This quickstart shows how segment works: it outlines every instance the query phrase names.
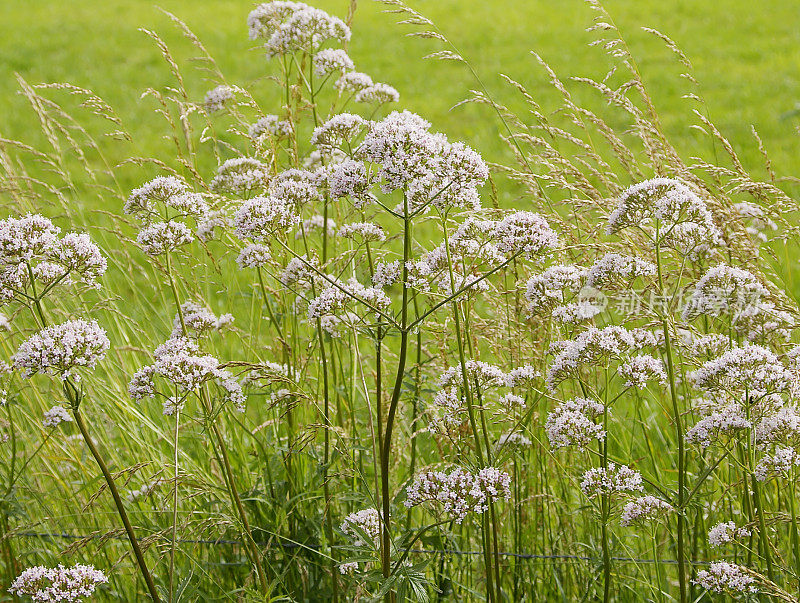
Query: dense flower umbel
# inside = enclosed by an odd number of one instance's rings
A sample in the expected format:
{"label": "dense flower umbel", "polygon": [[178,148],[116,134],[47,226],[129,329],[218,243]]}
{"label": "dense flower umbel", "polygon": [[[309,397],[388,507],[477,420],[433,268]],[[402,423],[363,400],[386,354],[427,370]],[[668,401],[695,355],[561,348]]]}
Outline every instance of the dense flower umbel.
{"label": "dense flower umbel", "polygon": [[709,414],[701,419],[686,432],[685,438],[688,443],[699,444],[703,449],[716,443],[723,436],[731,437],[736,435],[741,431],[749,429],[752,425],[746,417],[744,409],[736,402],[719,405],[711,410]]}
{"label": "dense flower umbel", "polygon": [[[154,397],[156,393],[154,378],[159,375],[182,390],[184,396],[191,392],[196,392],[200,386],[210,381],[216,381],[224,392],[223,399],[233,404],[238,411],[243,412],[246,398],[240,385],[228,371],[220,368],[218,360],[210,355],[202,355],[196,343],[183,337],[176,337],[168,340],[154,351],[155,362],[139,370],[129,382],[128,392],[135,401],[147,397]],[[167,399],[164,406],[165,414],[172,414],[181,407],[178,400]],[[175,392],[172,388],[167,391]]]}
{"label": "dense flower umbel", "polygon": [[[218,331],[226,327],[232,323],[234,319],[231,314],[224,314],[217,317],[208,309],[195,302],[188,301],[181,304],[181,313],[175,315],[173,322],[173,330],[171,336],[173,338],[183,335],[183,324],[189,332],[184,335],[198,337],[208,331],[216,330]],[[183,323],[181,321],[181,314],[183,315]]]}
{"label": "dense flower umbel", "polygon": [[548,415],[545,428],[550,444],[554,448],[560,448],[569,446],[588,445],[595,440],[604,440],[606,433],[601,425],[594,422],[605,413],[605,406],[599,402],[583,398],[577,398],[562,403]]}
{"label": "dense flower umbel", "polygon": [[623,508],[621,516],[621,525],[628,526],[655,520],[663,517],[675,510],[669,503],[651,495],[646,495],[628,502]]}
{"label": "dense flower umbel", "polygon": [[589,469],[584,473],[580,488],[587,497],[592,498],[599,495],[609,495],[642,491],[642,478],[639,472],[625,465],[617,465],[609,462],[607,469],[601,467]]}
{"label": "dense flower umbel", "polygon": [[108,578],[103,572],[94,568],[94,566],[78,564],[72,567],[65,567],[61,564],[56,568],[47,568],[43,566],[37,566],[26,569],[17,577],[9,588],[9,592],[20,597],[29,596],[35,602],[39,603],[62,602],[74,602],[81,601],[93,594],[98,585],[108,583]]}
{"label": "dense flower umbel", "polygon": [[260,5],[249,14],[247,22],[251,39],[265,40],[265,47],[268,57],[297,52],[313,53],[324,41],[332,39],[341,43],[349,41],[351,34],[350,30],[344,22],[319,9],[297,2],[276,1]]}
{"label": "dense flower umbel", "polygon": [[788,391],[793,383],[793,376],[772,351],[759,345],[747,344],[730,350],[719,357],[708,361],[689,376],[697,387],[710,391],[747,392],[752,400],[771,393]]}
{"label": "dense flower umbel", "polygon": [[603,257],[596,261],[588,271],[586,275],[586,286],[600,288],[616,285],[626,286],[637,277],[652,276],[656,274],[657,268],[655,264],[633,256],[622,255],[615,253],[606,253]]}
{"label": "dense flower umbel", "polygon": [[452,515],[457,523],[461,523],[470,512],[482,513],[488,510],[490,502],[505,498],[510,499],[510,475],[492,467],[487,467],[474,474],[458,467],[449,474],[441,471],[430,471],[417,476],[407,490],[407,497],[404,503],[408,508],[424,503],[441,504],[443,513]]}
{"label": "dense flower umbel", "polygon": [[621,195],[619,204],[608,218],[608,233],[612,234],[629,227],[638,227],[648,232],[662,246],[674,248],[686,254],[697,255],[720,242],[720,234],[704,201],[693,191],[680,181],[664,178],[655,178],[637,184],[629,188]]}
{"label": "dense flower umbel", "polygon": [[715,547],[720,547],[733,542],[735,539],[750,537],[751,531],[745,527],[737,527],[733,521],[719,523],[713,526],[708,533],[708,541],[710,546]]}
{"label": "dense flower umbel", "polygon": [[216,174],[211,183],[211,187],[214,191],[242,195],[246,195],[252,192],[263,192],[267,187],[270,179],[269,172],[269,167],[256,159],[247,157],[240,157],[227,160],[219,167]]}
{"label": "dense flower umbel", "polygon": [[752,273],[742,269],[721,264],[710,268],[706,272],[696,284],[695,289],[683,311],[683,319],[692,319],[700,315],[717,316],[735,316],[769,296],[769,292]]}
{"label": "dense flower umbel", "polygon": [[12,358],[14,368],[20,370],[25,378],[37,373],[57,374],[65,378],[73,375],[76,368],[92,368],[103,358],[111,345],[105,331],[94,321],[88,322],[81,319],[77,319],[43,329],[22,344]]}
{"label": "dense flower umbel", "polygon": [[518,211],[505,217],[496,224],[493,235],[497,242],[497,247],[500,252],[510,255],[522,254],[529,258],[545,256],[558,249],[560,242],[557,234],[552,230],[544,217],[536,213],[524,211]]}
{"label": "dense flower umbel", "polygon": [[699,571],[694,583],[711,592],[736,594],[745,593],[754,593],[758,592],[755,578],[742,567],[728,562],[715,562],[710,564],[709,569]]}
{"label": "dense flower umbel", "polygon": [[63,422],[71,422],[73,419],[68,410],[62,406],[56,405],[44,413],[42,424],[44,428],[52,428],[57,426]]}
{"label": "dense flower umbel", "polygon": [[31,284],[31,277],[48,287],[58,283],[68,284],[77,281],[96,287],[98,278],[106,271],[107,263],[96,244],[86,234],[68,233],[59,239],[60,230],[48,219],[38,215],[28,215],[21,218],[8,218],[0,221],[0,303],[22,295]]}
{"label": "dense flower umbel", "polygon": [[340,527],[341,531],[352,538],[356,546],[364,546],[368,543],[363,540],[362,531],[373,545],[379,546],[381,527],[380,519],[378,511],[373,508],[369,508],[348,514]]}

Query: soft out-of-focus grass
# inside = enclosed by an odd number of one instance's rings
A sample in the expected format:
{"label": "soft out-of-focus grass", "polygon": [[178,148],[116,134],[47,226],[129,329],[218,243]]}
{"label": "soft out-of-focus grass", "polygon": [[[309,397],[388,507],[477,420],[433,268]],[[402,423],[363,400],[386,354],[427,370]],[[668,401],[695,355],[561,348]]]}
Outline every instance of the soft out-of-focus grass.
{"label": "soft out-of-focus grass", "polygon": [[[14,71],[31,81],[67,81],[93,89],[117,108],[124,121],[132,126],[142,154],[153,154],[160,143],[160,124],[154,125],[150,102],[139,100],[139,92],[149,86],[162,89],[171,83],[157,49],[137,28],[156,29],[180,57],[189,47],[155,6],[176,13],[200,36],[231,82],[249,83],[269,73],[272,67],[248,41],[244,19],[252,3],[243,1],[215,2],[112,0],[107,2],[32,0],[24,3],[2,2],[0,19],[0,131],[10,138],[28,138],[36,129],[23,100],[14,96]],[[711,117],[743,153],[747,168],[760,166],[760,156],[750,133],[751,123],[759,129],[779,173],[797,173],[795,119],[785,117],[800,99],[799,4],[777,0],[761,2],[756,11],[746,0],[723,0],[714,3],[613,0],[606,3],[621,28],[627,33],[666,129],[682,151],[692,154],[700,139],[689,129],[691,104],[681,98],[689,89],[671,55],[658,41],[638,29],[644,24],[669,34],[692,60]],[[512,97],[496,74],[504,71],[547,99],[551,93],[529,50],[538,51],[563,76],[603,76],[608,64],[602,52],[586,45],[593,38],[584,31],[593,14],[581,0],[550,2],[510,0],[502,4],[439,0],[411,4],[436,22],[475,67],[491,91],[503,99]],[[453,137],[467,140],[493,160],[504,152],[495,121],[479,120],[476,108],[449,110],[476,84],[461,65],[417,59],[436,47],[428,42],[407,37],[377,2],[361,1],[356,12],[351,52],[359,68],[399,88],[403,107],[420,112]],[[319,7],[345,17],[348,3],[343,0],[319,0]],[[186,82],[200,99],[206,89],[198,76]]]}

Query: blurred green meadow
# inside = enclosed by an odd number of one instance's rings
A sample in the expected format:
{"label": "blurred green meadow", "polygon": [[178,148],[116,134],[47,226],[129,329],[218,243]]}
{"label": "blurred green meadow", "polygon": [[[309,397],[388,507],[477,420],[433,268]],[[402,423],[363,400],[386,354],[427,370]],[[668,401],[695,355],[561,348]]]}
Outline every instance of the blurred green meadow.
{"label": "blurred green meadow", "polygon": [[[231,83],[251,84],[271,73],[269,63],[247,38],[245,18],[254,3],[240,0],[164,0],[156,3],[145,0],[68,0],[29,0],[22,2],[0,2],[0,131],[5,138],[36,140],[39,135],[36,120],[24,99],[16,95],[15,72],[31,83],[64,81],[93,90],[115,107],[143,155],[157,155],[164,127],[153,118],[153,102],[139,98],[145,87],[161,89],[171,84],[171,77],[156,46],[138,28],[156,30],[179,58],[191,57],[191,48],[158,7],[181,17],[202,40]],[[681,97],[692,90],[669,50],[639,27],[650,26],[671,36],[692,62],[708,114],[741,153],[747,168],[759,173],[762,159],[751,133],[751,125],[759,131],[778,174],[791,176],[799,173],[795,109],[800,97],[800,3],[768,0],[755,4],[746,0],[695,1],[611,0],[605,3],[630,43],[668,133],[687,158],[712,143],[691,129],[693,104]],[[610,63],[600,48],[589,47],[592,12],[582,0],[508,0],[498,3],[457,0],[437,0],[410,4],[432,19],[468,59],[491,93],[503,103],[515,97],[497,74],[506,73],[546,99],[554,97],[543,72],[529,51],[534,50],[550,62],[562,78],[583,75],[602,79]],[[420,59],[440,46],[405,35],[408,31],[376,1],[361,0],[356,9],[351,53],[359,69],[395,86],[401,93],[401,105],[424,116],[453,138],[466,140],[492,161],[507,159],[496,119],[487,118],[487,108],[453,108],[477,83],[461,64]],[[314,4],[343,18],[348,12],[347,0],[319,0]],[[210,85],[198,71],[185,82],[200,101]]]}

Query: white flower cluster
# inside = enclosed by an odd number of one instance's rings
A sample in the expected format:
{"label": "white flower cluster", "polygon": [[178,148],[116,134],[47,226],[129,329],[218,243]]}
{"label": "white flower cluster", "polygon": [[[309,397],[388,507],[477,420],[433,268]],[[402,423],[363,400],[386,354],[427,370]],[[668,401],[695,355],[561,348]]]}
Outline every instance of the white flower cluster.
{"label": "white flower cluster", "polygon": [[705,362],[701,367],[689,375],[690,380],[699,388],[710,391],[747,392],[751,399],[757,399],[768,394],[788,391],[793,383],[793,376],[772,351],[759,345],[746,344],[727,351],[721,356]]}
{"label": "white flower cluster", "polygon": [[[176,337],[168,340],[154,351],[155,362],[142,368],[134,374],[129,384],[128,390],[131,397],[138,401],[146,397],[151,398],[156,395],[154,378],[159,375],[187,393],[197,391],[200,386],[209,381],[216,381],[224,392],[223,399],[234,405],[237,411],[243,412],[246,398],[240,385],[227,370],[221,369],[219,361],[210,355],[202,355],[196,343],[184,337]],[[172,414],[179,406],[179,400],[168,399],[165,403],[165,414]]]}
{"label": "white flower cluster", "polygon": [[754,469],[754,475],[758,481],[765,481],[772,476],[780,476],[787,477],[791,475],[794,469],[800,468],[800,454],[795,449],[781,446],[775,449],[773,453],[765,455],[759,460]]}
{"label": "white flower cluster", "polygon": [[291,259],[279,276],[279,280],[285,287],[293,287],[303,291],[311,289],[316,274],[315,270],[319,268],[319,262],[317,258],[312,255],[310,258],[305,255]]}
{"label": "white flower cluster", "polygon": [[656,380],[662,385],[666,383],[667,376],[664,367],[663,361],[652,356],[644,354],[633,356],[619,366],[618,370],[618,374],[626,380],[623,385],[626,387],[635,387],[641,389],[645,388],[650,380]]}
{"label": "white flower cluster", "polygon": [[610,495],[622,493],[629,493],[643,490],[641,473],[625,465],[620,465],[610,462],[607,468],[598,467],[587,470],[584,474],[580,486],[581,490],[589,499],[601,495]]}
{"label": "white flower cluster", "polygon": [[605,408],[602,403],[584,398],[577,398],[563,402],[554,410],[550,412],[546,421],[545,428],[551,447],[556,448],[571,446],[585,446],[591,444],[595,440],[604,440],[606,433],[601,426],[594,421],[605,413]]}
{"label": "white flower cluster", "polygon": [[617,358],[645,347],[655,347],[658,343],[655,335],[645,330],[629,330],[615,325],[602,328],[591,327],[581,333],[573,340],[562,341],[551,344],[551,352],[556,355],[547,372],[546,382],[549,388],[553,389],[561,382],[575,375],[583,366],[590,365],[601,366],[611,358]]}
{"label": "white flower cluster", "polygon": [[315,72],[318,75],[323,77],[333,74],[355,70],[355,65],[344,49],[324,49],[315,54],[313,61]]}
{"label": "white flower cluster", "polygon": [[621,196],[619,206],[609,215],[607,232],[613,234],[629,227],[638,227],[649,233],[661,246],[673,248],[685,254],[698,255],[704,253],[712,246],[721,243],[721,236],[704,201],[685,184],[677,180],[665,178],[657,178],[641,182],[626,189]]}
{"label": "white flower cluster", "polygon": [[218,86],[208,91],[205,96],[204,103],[206,110],[210,113],[221,111],[227,103],[234,99],[234,89],[227,85],[218,85]]}
{"label": "white flower cluster", "polygon": [[683,311],[683,318],[689,320],[701,315],[716,316],[734,316],[763,299],[769,296],[769,292],[752,273],[740,268],[719,264],[708,269],[696,284],[694,290]]}
{"label": "white flower cluster", "polygon": [[249,137],[257,142],[268,134],[272,135],[276,138],[281,138],[290,136],[294,130],[291,120],[282,120],[276,115],[271,114],[262,117],[248,127],[248,133]]}
{"label": "white flower cluster", "polygon": [[12,363],[15,369],[20,370],[26,378],[38,373],[58,375],[65,379],[74,375],[73,371],[79,368],[92,368],[105,357],[110,345],[106,332],[94,321],[89,322],[81,319],[77,319],[45,328],[21,344],[18,350],[12,357]]}
{"label": "white flower cluster", "polygon": [[357,115],[349,113],[340,113],[335,115],[319,126],[315,128],[310,139],[311,144],[322,149],[330,149],[337,148],[346,143],[350,144],[356,136],[368,126],[369,122]]}
{"label": "white flower cluster", "polygon": [[348,514],[340,527],[342,532],[352,538],[356,546],[364,546],[368,543],[363,540],[362,532],[369,540],[375,547],[379,546],[381,530],[381,523],[378,511],[374,508],[369,508]]}
{"label": "white flower cluster", "polygon": [[528,309],[531,314],[543,315],[552,311],[553,307],[565,302],[564,291],[574,295],[581,289],[583,280],[586,276],[586,269],[571,265],[556,265],[548,268],[540,274],[533,275],[527,282],[525,297],[528,302]]}
{"label": "white flower cluster", "polygon": [[211,182],[211,189],[217,192],[248,196],[254,192],[262,192],[266,190],[270,181],[269,166],[254,158],[246,157],[239,157],[225,160],[219,167],[215,176]]}
{"label": "white flower cluster", "polygon": [[515,368],[506,373],[506,386],[511,388],[520,387],[528,388],[541,377],[541,373],[534,367],[530,365],[524,365]]}
{"label": "white flower cluster", "polygon": [[62,406],[56,405],[44,413],[42,424],[45,429],[53,428],[64,422],[71,422],[73,419],[68,410]]}
{"label": "white flower cluster", "polygon": [[652,495],[647,495],[637,498],[627,503],[623,508],[621,516],[621,525],[625,526],[629,526],[655,520],[668,514],[675,510],[670,504]]}
{"label": "white flower cluster", "polygon": [[355,94],[354,99],[356,102],[380,105],[392,102],[398,102],[400,98],[399,92],[393,87],[384,83],[374,83],[374,84],[360,90]]}
{"label": "white flower cluster", "polygon": [[557,250],[560,244],[559,237],[552,229],[546,219],[539,214],[526,211],[518,211],[504,217],[496,224],[493,235],[497,242],[497,247],[500,252],[510,255],[517,255],[522,254],[530,258],[546,256]]}
{"label": "white flower cluster", "polygon": [[796,444],[800,443],[800,414],[795,406],[782,406],[775,411],[764,415],[756,425],[753,434],[753,439],[756,445],[763,448],[770,444],[787,443]]}
{"label": "white flower cluster", "polygon": [[340,574],[345,575],[351,575],[359,570],[358,562],[354,561],[355,562],[344,562],[339,564],[339,570]]}
{"label": "white flower cluster", "polygon": [[237,236],[242,239],[250,238],[259,242],[267,242],[276,230],[288,230],[300,221],[295,205],[281,198],[270,196],[257,196],[244,201],[236,212],[233,222]]}
{"label": "white flower cluster", "polygon": [[737,527],[733,521],[719,523],[710,528],[708,535],[708,541],[710,546],[716,548],[721,547],[732,542],[737,539],[751,536],[751,531],[745,527]]}
{"label": "white flower cluster", "polygon": [[628,286],[636,277],[653,276],[658,272],[655,264],[636,257],[609,252],[593,264],[586,274],[586,286],[600,288],[611,286]]}
{"label": "white flower cluster", "polygon": [[[377,176],[384,193],[404,188],[410,212],[427,210],[431,204],[441,209],[456,207],[476,209],[480,204],[477,188],[483,185],[488,176],[488,168],[477,153],[462,143],[450,143],[444,135],[428,132],[431,124],[414,113],[394,111],[380,122],[372,123],[354,154],[355,158],[379,165]],[[404,209],[402,204],[395,210],[401,213]]]}
{"label": "white flower cluster", "polygon": [[[332,277],[323,278],[321,276],[318,280],[320,284],[325,286],[314,299],[308,303],[308,320],[313,322],[320,318],[324,329],[334,336],[339,336],[338,330],[343,317],[348,314],[352,307],[360,303],[371,309],[383,310],[391,304],[391,300],[380,287],[366,287],[353,278],[344,283]],[[359,317],[348,317],[357,320]]]}
{"label": "white flower cluster", "polygon": [[368,222],[356,222],[343,225],[338,232],[339,236],[356,240],[359,239],[364,242],[382,242],[386,240],[386,235],[384,231],[379,225]]}
{"label": "white flower cluster", "polygon": [[42,566],[37,566],[26,569],[16,578],[8,589],[11,594],[21,597],[30,597],[35,603],[66,602],[77,602],[91,596],[99,585],[108,583],[108,578],[103,572],[94,568],[94,566],[77,564],[71,567],[60,565],[55,568],[49,568]]}
{"label": "white flower cluster", "polygon": [[107,262],[96,245],[87,234],[68,233],[59,239],[60,230],[48,219],[40,215],[29,215],[18,218],[8,218],[0,221],[0,303],[9,301],[24,293],[31,284],[31,277],[39,281],[47,287],[51,287],[58,283],[68,284],[77,281],[97,287],[97,279],[106,272]]}
{"label": "white flower cluster", "polygon": [[388,262],[379,262],[375,264],[374,273],[372,279],[373,285],[380,287],[386,287],[397,283],[401,278],[401,262],[398,260]]}
{"label": "white flower cluster", "polygon": [[249,35],[252,40],[263,40],[268,57],[298,52],[313,53],[327,40],[334,40],[344,44],[350,40],[351,32],[348,26],[341,20],[321,10],[299,2],[275,1],[259,5],[249,14],[247,20]]}
{"label": "white flower cluster", "polygon": [[295,238],[298,239],[303,237],[316,231],[322,231],[324,227],[328,236],[331,237],[337,235],[337,226],[335,221],[329,218],[326,221],[323,215],[317,214],[310,218],[302,221],[302,228],[295,234]]}
{"label": "white flower cluster", "polygon": [[147,255],[159,255],[173,250],[192,241],[193,237],[191,230],[184,221],[190,218],[195,220],[198,225],[205,222],[209,213],[208,205],[200,194],[191,192],[184,181],[174,176],[160,176],[133,190],[125,203],[124,212],[134,216],[142,222],[143,226],[137,237],[137,241]]}
{"label": "white flower cluster", "polygon": [[142,485],[139,489],[131,490],[126,495],[127,500],[131,502],[135,502],[148,496],[154,492],[164,481],[158,478]]}
{"label": "white flower cluster", "polygon": [[763,231],[778,231],[778,226],[772,219],[767,216],[762,208],[752,203],[744,202],[733,204],[732,208],[744,222],[746,224],[745,229],[750,236],[764,243],[768,242],[768,235]]}
{"label": "white flower cluster", "polygon": [[[482,361],[466,360],[465,365],[467,376],[470,386],[478,385],[481,389],[503,386],[506,382],[506,373],[498,367]],[[438,385],[440,388],[455,387],[463,388],[463,375],[462,366],[459,364],[447,368],[439,378]]]}
{"label": "white flower cluster", "polygon": [[734,564],[722,561],[711,563],[708,570],[699,570],[694,583],[710,592],[739,594],[744,593],[754,593],[758,592],[755,578],[742,567]]}
{"label": "white flower cluster", "polygon": [[508,448],[511,449],[522,449],[527,448],[533,445],[533,442],[526,436],[520,433],[514,432],[503,434],[499,437],[496,445],[498,449]]}
{"label": "white flower cluster", "polygon": [[214,330],[218,331],[230,325],[234,320],[233,314],[226,313],[218,317],[212,313],[209,309],[195,302],[188,301],[181,304],[181,312],[183,316],[183,322],[188,332],[184,334],[180,313],[176,314],[173,323],[173,330],[170,338],[193,335],[198,337],[205,332]]}
{"label": "white flower cluster", "polygon": [[236,260],[240,268],[255,268],[267,265],[271,258],[271,250],[265,245],[257,243],[253,243],[244,247],[238,255]]}
{"label": "white flower cluster", "polygon": [[743,430],[751,429],[752,424],[746,417],[743,409],[738,403],[719,404],[712,408],[710,413],[701,419],[685,433],[685,440],[691,444],[696,444],[705,449],[710,446],[723,436],[731,436]]}
{"label": "white flower cluster", "polygon": [[481,514],[489,509],[489,503],[503,498],[507,500],[510,498],[510,475],[492,467],[487,467],[474,474],[458,467],[449,474],[441,471],[430,471],[417,476],[407,490],[407,497],[403,504],[409,508],[424,503],[442,504],[442,512],[453,516],[456,522],[460,524],[470,512]]}

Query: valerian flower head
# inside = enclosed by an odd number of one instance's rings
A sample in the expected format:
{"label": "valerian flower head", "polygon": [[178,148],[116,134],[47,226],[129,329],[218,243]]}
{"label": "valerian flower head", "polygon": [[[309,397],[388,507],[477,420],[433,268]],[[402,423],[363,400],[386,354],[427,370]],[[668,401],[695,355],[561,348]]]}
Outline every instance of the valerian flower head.
{"label": "valerian flower head", "polygon": [[342,92],[346,92],[357,93],[374,85],[372,78],[367,74],[361,72],[351,71],[343,74],[335,83],[335,88]]}
{"label": "valerian flower head", "polygon": [[558,236],[551,228],[545,218],[536,213],[525,211],[518,211],[504,217],[497,223],[493,234],[500,252],[511,255],[522,254],[530,258],[546,256],[557,250],[560,244]]}
{"label": "valerian flower head", "polygon": [[535,383],[541,376],[541,372],[531,365],[523,365],[510,370],[506,375],[505,382],[506,386],[511,388],[522,387],[529,387]]}
{"label": "valerian flower head", "polygon": [[379,513],[375,508],[369,508],[348,514],[340,527],[341,531],[352,538],[356,546],[366,546],[368,543],[363,540],[362,533],[366,535],[369,540],[375,547],[379,546],[381,530],[381,525]]}
{"label": "valerian flower head", "polygon": [[720,234],[704,201],[691,189],[685,184],[677,180],[665,178],[655,178],[631,186],[621,195],[619,204],[609,217],[607,230],[610,235],[626,228],[635,226],[647,230],[660,245],[674,248],[686,254],[696,254],[722,242]]}
{"label": "valerian flower head", "polygon": [[271,182],[269,193],[272,197],[280,200],[284,203],[299,208],[322,199],[320,187],[325,180],[326,175],[325,170],[317,170],[313,171],[293,168],[277,174]]}
{"label": "valerian flower head", "polygon": [[337,148],[345,143],[349,143],[363,131],[367,127],[369,123],[360,116],[348,113],[339,113],[331,118],[327,121],[314,129],[310,140],[311,144],[321,148]]}
{"label": "valerian flower head", "polygon": [[[128,388],[129,393],[134,400],[155,396],[156,392],[154,377],[161,376],[172,384],[167,391],[174,392],[175,385],[187,394],[195,391],[206,382],[215,381],[223,391],[223,400],[232,404],[238,411],[243,412],[246,399],[239,384],[228,371],[221,368],[218,360],[210,355],[203,355],[195,342],[184,337],[175,337],[168,340],[154,351],[154,363],[139,370],[132,378]],[[177,406],[177,401],[171,401],[170,408]]]}
{"label": "valerian flower head", "polygon": [[586,446],[597,440],[601,441],[605,439],[606,433],[602,426],[594,421],[605,413],[605,406],[599,402],[584,398],[577,398],[562,403],[549,413],[545,426],[545,430],[551,446],[556,449],[569,446]]}
{"label": "valerian flower head", "polygon": [[623,508],[621,516],[621,524],[624,526],[629,526],[659,519],[675,510],[669,503],[651,495],[646,495],[637,498],[627,503]]}
{"label": "valerian flower head", "polygon": [[728,562],[721,561],[711,563],[708,570],[701,570],[697,573],[697,577],[693,582],[699,586],[711,592],[720,593],[738,594],[745,593],[754,593],[758,592],[755,578],[742,567]]}
{"label": "valerian flower head", "polygon": [[783,446],[777,446],[772,454],[764,455],[757,463],[754,469],[754,476],[759,481],[765,481],[770,477],[776,476],[789,477],[800,467],[800,454],[794,448]]}
{"label": "valerian flower head", "polygon": [[755,240],[765,243],[770,239],[765,231],[770,231],[774,232],[778,230],[778,225],[770,218],[766,214],[762,208],[752,203],[743,202],[733,204],[732,208],[740,218],[745,225],[746,232]]}
{"label": "valerian flower head", "polygon": [[42,566],[37,566],[26,569],[15,579],[9,588],[9,593],[22,597],[31,597],[36,603],[63,602],[79,602],[92,595],[99,585],[108,583],[108,578],[103,572],[94,568],[94,566],[78,564],[72,567],[67,567],[60,565],[56,568],[49,568]]}
{"label": "valerian flower head", "polygon": [[252,239],[259,242],[268,242],[278,230],[286,231],[298,223],[300,219],[294,204],[284,199],[271,196],[257,196],[242,202],[235,214],[233,222],[237,236],[242,239]]}
{"label": "valerian flower head", "polygon": [[161,255],[175,250],[184,245],[191,243],[194,237],[190,229],[182,222],[169,220],[168,222],[155,222],[143,228],[139,233],[137,237],[137,242],[145,254],[153,256]]}
{"label": "valerian flower head", "polygon": [[94,321],[89,322],[81,319],[76,319],[60,324],[48,327],[35,334],[22,344],[12,358],[14,368],[21,371],[24,377],[29,377],[37,373],[59,375],[65,378],[73,375],[75,370],[81,368],[92,368],[105,357],[110,345],[106,332]]}
{"label": "valerian flower head", "polygon": [[207,92],[203,104],[206,110],[210,113],[221,111],[225,106],[226,104],[234,99],[234,89],[227,85],[220,85]]}
{"label": "valerian flower head", "polygon": [[356,102],[380,105],[392,102],[398,102],[400,98],[399,92],[393,87],[384,83],[376,83],[358,91],[353,98]]}
{"label": "valerian flower head", "polygon": [[702,315],[718,317],[723,316],[735,316],[750,306],[768,297],[770,292],[758,280],[753,274],[743,269],[722,264],[709,268],[697,283],[694,290],[683,311],[683,319],[690,320]]}
{"label": "valerian flower head", "polygon": [[627,286],[636,278],[656,275],[657,269],[656,265],[636,257],[609,252],[593,264],[586,274],[586,286],[599,288],[619,286]]}
{"label": "valerian flower head", "polygon": [[601,495],[611,495],[643,491],[642,478],[639,472],[625,465],[618,465],[610,462],[607,468],[600,467],[589,469],[584,473],[580,487],[583,492],[589,499]]}
{"label": "valerian flower head", "polygon": [[399,282],[402,276],[401,271],[401,262],[397,260],[389,262],[379,262],[375,264],[375,269],[372,278],[373,285],[380,287],[387,287]]}
{"label": "valerian flower head", "polygon": [[637,348],[637,343],[631,332],[624,328],[615,326],[610,326],[603,328],[591,327],[579,334],[575,339],[554,343],[551,347],[556,355],[548,370],[546,381],[548,386],[552,389],[565,380],[577,374],[580,369],[587,365],[603,366],[610,358],[619,357]]}
{"label": "valerian flower head", "polygon": [[474,474],[460,468],[455,469],[449,474],[442,471],[429,471],[417,476],[407,490],[407,497],[403,504],[409,508],[426,502],[435,505],[441,505],[443,513],[451,515],[460,525],[470,512],[480,514],[488,510],[490,502],[510,498],[510,475],[492,467],[487,467]]}
{"label": "valerian flower head", "polygon": [[290,2],[278,1],[258,5],[249,15],[247,20],[250,38],[264,40],[268,57],[298,52],[314,53],[324,41],[332,39],[341,43],[349,41],[351,34],[350,30],[344,22],[323,11],[299,2]]}
{"label": "valerian flower head", "polygon": [[158,205],[169,205],[173,198],[182,196],[189,192],[188,186],[183,180],[174,176],[159,176],[137,188],[131,192],[123,208],[124,213],[134,216],[144,221],[149,221],[153,214],[157,215]]}
{"label": "valerian flower head", "polygon": [[257,243],[253,243],[244,247],[239,254],[236,260],[241,269],[248,268],[255,268],[264,266],[268,264],[271,258],[271,250],[265,245]]}
{"label": "valerian flower head", "polygon": [[737,402],[728,402],[708,409],[708,413],[686,432],[685,438],[688,443],[698,445],[702,448],[706,448],[714,444],[724,436],[729,437],[734,436],[743,431],[752,428],[752,423],[746,417],[744,409]]}
{"label": "valerian flower head", "polygon": [[[182,335],[190,335],[198,337],[208,331],[216,330],[218,331],[230,325],[234,319],[232,314],[223,314],[218,317],[212,313],[209,309],[195,302],[189,301],[182,303],[180,313],[177,313],[173,321],[173,330],[170,338],[180,337]],[[182,332],[184,324],[187,331],[187,333]],[[182,315],[183,321],[180,320]]]}
{"label": "valerian flower head", "polygon": [[657,381],[662,385],[666,383],[667,376],[665,370],[663,361],[650,355],[637,355],[630,358],[620,365],[617,373],[626,380],[623,385],[626,387],[635,387],[641,389],[645,388],[648,382],[653,380]]}
{"label": "valerian flower head", "polygon": [[348,72],[355,69],[354,63],[345,50],[341,49],[324,49],[315,54],[313,63],[316,74],[322,77],[332,74]]}
{"label": "valerian flower head", "polygon": [[534,275],[527,281],[525,297],[528,302],[528,309],[532,314],[545,315],[552,311],[553,307],[564,302],[564,292],[575,294],[582,288],[582,283],[586,276],[586,269],[571,265],[556,265],[548,268],[541,273]]}
{"label": "valerian flower head", "polygon": [[267,189],[270,181],[269,166],[254,158],[246,157],[239,157],[226,160],[218,169],[216,174],[211,183],[211,187],[214,191],[242,195],[248,195],[254,192],[262,192]]}
{"label": "valerian flower head", "polygon": [[44,413],[42,422],[43,428],[53,428],[64,422],[71,422],[73,419],[68,410],[62,406],[56,405]]}
{"label": "valerian flower head", "polygon": [[[466,372],[470,387],[473,387],[477,384],[482,390],[489,387],[499,387],[505,385],[506,375],[503,370],[496,366],[482,361],[468,360],[465,363]],[[448,367],[438,379],[438,387],[443,388],[454,386],[459,387],[463,387],[463,370],[461,364]]]}
{"label": "valerian flower head", "polygon": [[689,375],[690,380],[699,388],[709,391],[747,392],[751,399],[756,399],[769,394],[789,391],[794,381],[794,377],[773,352],[759,345],[746,344],[731,349],[721,356],[705,362],[700,368]]}
{"label": "valerian flower head", "polygon": [[338,233],[339,236],[350,239],[363,242],[382,242],[386,240],[386,235],[384,231],[379,225],[368,222],[357,222],[345,224],[341,227]]}
{"label": "valerian flower head", "polygon": [[60,283],[66,285],[79,282],[98,288],[97,280],[106,272],[107,262],[99,248],[87,234],[68,233],[59,239],[60,230],[48,219],[38,215],[28,215],[21,218],[9,218],[0,221],[0,302],[9,301],[22,294],[32,284],[31,279],[38,280],[48,288]]}
{"label": "valerian flower head", "polygon": [[719,523],[710,528],[708,535],[708,542],[711,547],[718,548],[731,543],[738,539],[751,536],[751,531],[745,527],[737,527],[733,521]]}

